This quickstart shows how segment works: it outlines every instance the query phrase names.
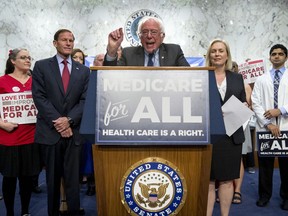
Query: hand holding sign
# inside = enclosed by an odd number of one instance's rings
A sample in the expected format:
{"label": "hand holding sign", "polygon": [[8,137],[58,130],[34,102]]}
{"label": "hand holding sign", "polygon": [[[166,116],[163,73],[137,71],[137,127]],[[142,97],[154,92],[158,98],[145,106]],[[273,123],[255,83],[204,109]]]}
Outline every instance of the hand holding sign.
{"label": "hand holding sign", "polygon": [[272,133],[272,135],[276,138],[280,136],[280,130],[278,125],[270,124],[267,125],[268,130]]}
{"label": "hand holding sign", "polygon": [[1,128],[6,131],[8,132],[12,132],[14,129],[18,127],[18,124],[17,123],[5,122],[2,121],[1,124]]}

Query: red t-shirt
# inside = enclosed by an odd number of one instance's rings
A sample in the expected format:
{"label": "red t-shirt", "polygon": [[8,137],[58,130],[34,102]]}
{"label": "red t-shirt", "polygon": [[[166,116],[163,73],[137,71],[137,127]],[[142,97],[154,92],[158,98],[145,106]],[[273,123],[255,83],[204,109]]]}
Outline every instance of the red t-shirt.
{"label": "red t-shirt", "polygon": [[[30,144],[34,142],[35,126],[36,128],[35,124],[19,124],[17,128],[11,132],[10,133],[2,129],[0,129],[0,145],[10,146],[14,146],[26,144]],[[23,92],[27,91],[31,91],[32,81],[31,76],[25,84],[20,83],[20,82],[9,75],[5,75],[1,77],[0,78],[0,94],[11,93]]]}

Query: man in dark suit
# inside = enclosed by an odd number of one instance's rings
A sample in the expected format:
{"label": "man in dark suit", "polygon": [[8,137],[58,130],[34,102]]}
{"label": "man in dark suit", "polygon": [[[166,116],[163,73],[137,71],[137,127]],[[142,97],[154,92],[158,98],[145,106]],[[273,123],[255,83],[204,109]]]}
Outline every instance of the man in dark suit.
{"label": "man in dark suit", "polygon": [[[57,51],[57,53],[54,57],[42,60],[36,62],[33,71],[33,77],[32,92],[34,101],[38,111],[35,138],[35,142],[40,144],[42,156],[46,167],[46,177],[48,192],[48,212],[49,216],[59,215],[60,193],[60,178],[64,178],[67,203],[68,207],[68,215],[78,215],[85,214],[82,208],[80,212],[79,179],[79,172],[81,145],[83,141],[79,133],[79,129],[87,90],[90,71],[87,67],[75,61],[71,57],[71,53],[73,49],[75,39],[73,34],[70,30],[64,29],[60,29],[55,33],[53,44]],[[63,82],[69,83],[65,85]]]}
{"label": "man in dark suit", "polygon": [[123,40],[123,32],[122,28],[116,30],[110,33],[108,37],[108,44],[107,51],[104,62],[105,66],[168,66],[190,66],[186,60],[184,56],[183,52],[180,46],[175,44],[167,44],[163,43],[165,36],[165,32],[163,24],[161,20],[155,17],[144,17],[139,21],[138,30],[138,35],[141,41],[142,46],[134,47],[129,47],[123,48],[121,57],[117,62],[117,49],[120,47]]}

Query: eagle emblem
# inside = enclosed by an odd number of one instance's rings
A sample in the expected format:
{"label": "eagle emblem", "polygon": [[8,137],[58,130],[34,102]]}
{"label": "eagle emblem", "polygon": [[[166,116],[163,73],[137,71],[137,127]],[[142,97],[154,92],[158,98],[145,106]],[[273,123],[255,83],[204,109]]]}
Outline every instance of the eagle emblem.
{"label": "eagle emblem", "polygon": [[121,200],[130,215],[159,215],[164,216],[173,215],[177,215],[183,206],[185,202],[187,190],[186,182],[183,176],[176,166],[170,162],[164,159],[156,157],[149,157],[137,162],[127,170],[122,179],[120,190]]}
{"label": "eagle emblem", "polygon": [[[139,182],[139,186],[141,189],[141,191],[142,197],[138,192],[136,196],[137,201],[141,204],[144,204],[145,207],[147,207],[147,202],[149,207],[153,208],[157,207],[161,207],[170,197],[170,195],[166,195],[166,190],[169,184],[169,183],[164,184],[162,183],[154,183],[145,185],[145,184]],[[164,199],[161,198],[165,197],[164,198]]]}

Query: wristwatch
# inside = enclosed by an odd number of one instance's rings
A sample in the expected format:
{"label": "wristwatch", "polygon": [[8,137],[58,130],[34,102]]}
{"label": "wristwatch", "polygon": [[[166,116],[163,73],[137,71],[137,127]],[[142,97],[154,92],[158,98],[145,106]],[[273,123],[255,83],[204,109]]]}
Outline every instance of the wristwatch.
{"label": "wristwatch", "polygon": [[70,125],[71,127],[74,123],[74,121],[71,117],[67,117],[68,121],[68,122]]}

